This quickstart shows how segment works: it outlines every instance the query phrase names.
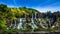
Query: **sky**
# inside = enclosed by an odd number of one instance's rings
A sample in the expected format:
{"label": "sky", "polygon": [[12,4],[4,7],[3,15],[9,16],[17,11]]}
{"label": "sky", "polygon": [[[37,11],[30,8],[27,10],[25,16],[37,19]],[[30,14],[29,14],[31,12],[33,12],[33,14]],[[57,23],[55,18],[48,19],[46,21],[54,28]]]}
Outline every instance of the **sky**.
{"label": "sky", "polygon": [[33,8],[41,12],[45,12],[50,11],[55,12],[56,11],[60,11],[60,0],[0,0],[0,4],[5,4],[9,7],[22,7],[26,6],[28,8]]}

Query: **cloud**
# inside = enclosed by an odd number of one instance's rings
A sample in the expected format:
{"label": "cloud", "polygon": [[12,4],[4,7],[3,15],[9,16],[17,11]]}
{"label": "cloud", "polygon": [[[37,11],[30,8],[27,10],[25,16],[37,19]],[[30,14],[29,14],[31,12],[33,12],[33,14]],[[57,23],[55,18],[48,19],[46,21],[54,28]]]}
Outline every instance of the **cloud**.
{"label": "cloud", "polygon": [[45,8],[41,7],[36,7],[35,9],[39,10],[41,12],[45,12],[49,11],[53,12],[60,11],[60,7],[43,7]]}

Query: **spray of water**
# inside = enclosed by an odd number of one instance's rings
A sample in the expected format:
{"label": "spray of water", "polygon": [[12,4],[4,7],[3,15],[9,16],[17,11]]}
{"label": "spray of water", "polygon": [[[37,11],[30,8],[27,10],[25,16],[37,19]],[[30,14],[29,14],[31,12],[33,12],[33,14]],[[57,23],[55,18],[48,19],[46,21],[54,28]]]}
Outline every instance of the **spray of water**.
{"label": "spray of water", "polygon": [[22,26],[23,22],[22,24],[22,19],[20,17],[19,22],[21,23],[19,23],[17,28],[20,29],[24,28]]}

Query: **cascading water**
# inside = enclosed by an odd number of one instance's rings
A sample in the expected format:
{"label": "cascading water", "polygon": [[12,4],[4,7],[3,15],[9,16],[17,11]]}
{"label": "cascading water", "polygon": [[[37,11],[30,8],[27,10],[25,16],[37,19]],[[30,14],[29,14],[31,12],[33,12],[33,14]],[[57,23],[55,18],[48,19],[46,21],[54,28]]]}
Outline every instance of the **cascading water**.
{"label": "cascading water", "polygon": [[[27,27],[22,24],[26,22],[25,18],[20,18],[19,21],[18,27],[16,28],[24,30],[24,29]],[[22,25],[23,25],[23,26],[22,27]]]}
{"label": "cascading water", "polygon": [[51,20],[50,18],[50,24],[49,22],[50,26],[50,27],[54,28],[55,27],[53,23],[54,23],[53,17]]}
{"label": "cascading water", "polygon": [[33,15],[32,13],[32,20],[31,18],[32,22],[30,24],[32,28],[33,31],[34,29],[35,28],[39,28],[34,24]]}
{"label": "cascading water", "polygon": [[36,12],[35,14],[35,20],[36,18]]}
{"label": "cascading water", "polygon": [[16,28],[16,22],[15,20],[14,29]]}
{"label": "cascading water", "polygon": [[43,23],[44,22],[43,19],[40,19],[36,22],[39,22],[41,27],[47,29],[48,27],[49,26],[45,23],[47,22]]}
{"label": "cascading water", "polygon": [[12,27],[12,22],[11,25],[8,27]]}
{"label": "cascading water", "polygon": [[18,29],[22,29],[23,28],[22,25],[22,19],[20,17],[19,22],[17,29],[18,27]]}

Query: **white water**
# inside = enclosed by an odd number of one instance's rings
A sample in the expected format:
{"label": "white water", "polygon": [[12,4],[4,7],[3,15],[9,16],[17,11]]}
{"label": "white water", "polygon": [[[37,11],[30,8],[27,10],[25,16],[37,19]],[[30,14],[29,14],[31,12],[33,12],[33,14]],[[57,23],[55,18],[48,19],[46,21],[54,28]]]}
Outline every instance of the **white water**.
{"label": "white water", "polygon": [[[39,28],[34,24],[33,15],[32,13],[32,20],[31,18],[32,22],[28,25],[32,25],[31,26],[34,31],[34,28]],[[35,17],[36,19],[36,16]]]}
{"label": "white water", "polygon": [[18,27],[18,29],[22,29],[23,28],[22,25],[22,19],[20,17],[19,22],[17,29]]}
{"label": "white water", "polygon": [[26,25],[22,26],[25,21],[26,21],[25,18],[20,18],[19,21],[18,27],[16,28],[20,29],[24,29],[23,30],[27,27],[25,26]]}
{"label": "white water", "polygon": [[40,25],[41,27],[47,29],[48,27],[48,23],[47,25],[45,21],[45,23],[41,23],[43,22],[42,19],[39,19]]}
{"label": "white water", "polygon": [[[26,27],[27,26],[22,24],[27,20],[25,19],[24,21],[24,18],[20,18],[19,21],[18,27],[16,28],[21,29],[25,29]],[[32,16],[31,21],[33,21],[29,24],[32,28],[33,31],[34,29],[35,28],[39,28],[34,24],[33,13]],[[35,15],[35,20],[36,18],[36,13]],[[23,25],[23,26],[22,27],[22,25]]]}

